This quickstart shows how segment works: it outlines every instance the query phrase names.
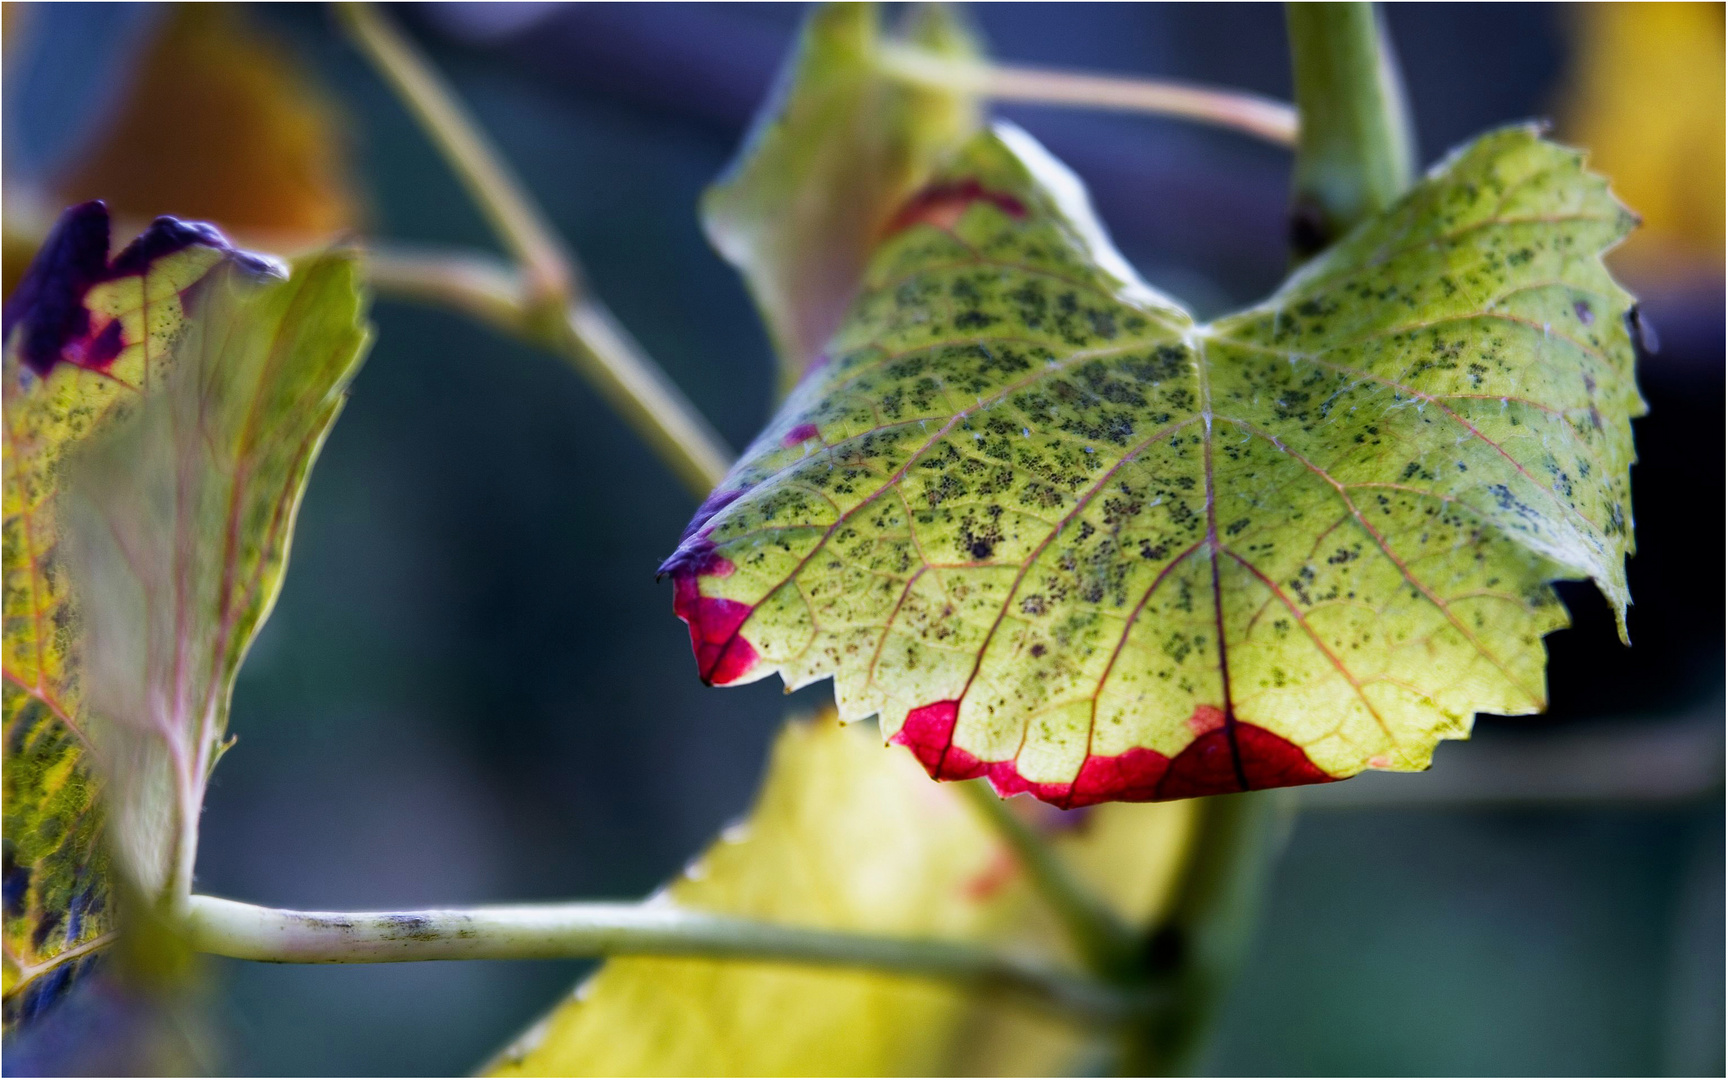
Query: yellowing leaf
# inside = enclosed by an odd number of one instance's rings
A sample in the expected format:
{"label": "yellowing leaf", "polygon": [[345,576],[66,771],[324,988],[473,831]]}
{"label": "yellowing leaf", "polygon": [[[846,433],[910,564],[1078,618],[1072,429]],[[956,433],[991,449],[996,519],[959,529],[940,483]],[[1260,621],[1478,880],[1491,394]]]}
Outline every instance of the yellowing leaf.
{"label": "yellowing leaf", "polygon": [[1518,127],[1484,135],[1256,307],[1205,327],[1141,283],[1105,239],[1077,179],[1018,128],[978,136],[902,214],[871,260],[864,287],[828,353],[704,506],[667,564],[704,680],[723,685],[779,674],[793,688],[833,675],[842,719],[873,715],[940,779],[987,776],[1000,792],[1028,791],[1057,805],[1174,798],[1323,781],[1371,768],[1425,769],[1437,740],[1467,735],[1474,712],[1529,713],[1545,704],[1543,636],[1567,621],[1548,581],[1587,576],[1624,612],[1632,416],[1641,410],[1625,317],[1630,301],[1600,263],[1634,221],[1573,153]]}
{"label": "yellowing leaf", "polygon": [[331,255],[302,264],[287,281],[275,264],[233,251],[212,227],[163,218],[110,262],[107,211],[97,202],[68,210],[6,308],[5,401],[5,955],[7,1022],[27,1017],[58,994],[76,962],[112,936],[109,853],[117,854],[130,882],[154,899],[172,878],[189,874],[203,789],[220,743],[234,668],[273,598],[306,470],[358,361],[363,338],[352,259]]}
{"label": "yellowing leaf", "polygon": [[301,247],[324,242],[357,225],[357,201],[343,162],[341,129],[333,108],[276,44],[246,24],[236,5],[180,4],[155,33],[120,111],[94,146],[55,187],[63,202],[103,198],[118,217],[145,220],[163,213],[211,220],[248,240],[276,247]]}
{"label": "yellowing leaf", "polygon": [[[491,1067],[495,1075],[935,1075],[961,1072],[1049,1074],[1071,1068],[1088,1034],[1050,1016],[944,984],[866,972],[729,961],[628,958],[612,960]],[[898,935],[988,940],[1061,953],[1061,937],[1030,893],[1007,849],[952,789],[929,784],[912,762],[831,719],[786,727],[775,747],[764,787],[747,824],[734,828],[664,894],[679,906],[801,925]],[[1193,815],[1183,806],[1115,808],[1069,826],[1058,842],[1082,864],[1106,857],[1114,880],[1140,883],[1116,899],[1137,922],[1149,920],[1174,880]],[[1014,1057],[995,1056],[1008,1045]]]}
{"label": "yellowing leaf", "polygon": [[[7,1024],[29,1016],[57,996],[87,952],[108,940],[112,926],[101,811],[96,801],[76,623],[63,555],[57,502],[66,453],[93,433],[110,426],[135,400],[152,358],[159,367],[183,321],[182,295],[231,255],[219,237],[161,222],[110,263],[107,212],[99,203],[68,210],[6,307],[4,377],[4,709],[6,728],[4,783],[5,1006]],[[92,310],[85,297],[98,287],[106,298]]]}
{"label": "yellowing leaf", "polygon": [[[876,55],[881,41],[878,10],[871,4],[833,3],[812,10],[775,99],[763,111],[738,160],[702,199],[702,220],[713,245],[743,273],[780,356],[787,386],[801,376],[837,327],[862,278],[865,262],[880,230],[906,198],[927,179],[935,165],[977,128],[977,105],[968,95],[906,86],[879,74]],[[907,29],[907,39],[931,51],[958,59],[973,57],[976,47],[956,16],[942,5],[923,5]]]}

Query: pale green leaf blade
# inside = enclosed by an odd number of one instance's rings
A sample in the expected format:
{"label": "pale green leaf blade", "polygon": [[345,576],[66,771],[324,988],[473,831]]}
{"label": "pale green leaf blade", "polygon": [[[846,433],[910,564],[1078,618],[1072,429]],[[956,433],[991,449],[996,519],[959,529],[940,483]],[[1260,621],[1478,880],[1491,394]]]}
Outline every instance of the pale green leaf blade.
{"label": "pale green leaf blade", "polygon": [[75,588],[84,643],[86,700],[107,777],[112,850],[144,897],[180,896],[189,885],[204,785],[222,747],[233,680],[246,650],[280,590],[294,520],[310,469],[358,368],[367,339],[357,259],[351,252],[333,252],[298,260],[285,280],[220,267],[192,295],[193,316],[176,342],[174,361],[133,415],[77,457],[64,499],[68,571]]}
{"label": "pale green leaf blade", "polygon": [[[1069,1070],[1091,1042],[1072,1022],[953,986],[868,972],[729,961],[626,958],[612,960],[489,1068],[494,1075],[842,1075],[1053,1074]],[[930,784],[905,756],[885,754],[868,734],[836,724],[831,717],[787,726],[775,746],[762,792],[748,822],[732,828],[664,896],[683,907],[833,929],[1002,942],[1063,956],[1062,934],[1028,888],[1008,850],[953,790]],[[1171,890],[1192,816],[1186,803],[1170,806],[1113,807],[1082,822],[1067,822],[1057,842],[1085,873],[1107,863],[1122,912],[1143,926]]]}
{"label": "pale green leaf blade", "polygon": [[[764,109],[737,162],[704,194],[701,219],[713,245],[743,273],[780,357],[785,386],[796,381],[820,353],[856,291],[876,236],[903,201],[928,178],[934,166],[977,128],[977,106],[969,94],[908,86],[881,75],[876,56],[883,39],[878,9],[872,4],[832,3],[811,11],[777,92]],[[921,5],[906,27],[906,39],[934,53],[956,59],[973,59],[977,47],[956,13],[942,4]]]}
{"label": "pale green leaf blade", "polygon": [[1077,181],[1018,129],[1002,128],[971,143],[881,245],[826,365],[806,380],[701,511],[667,565],[704,680],[723,685],[778,674],[792,687],[833,675],[844,720],[873,714],[940,779],[976,777],[1066,806],[1117,799],[1165,799],[1344,778],[1365,768],[1424,769],[1439,738],[1466,736],[1474,712],[1534,712],[1544,704],[1542,636],[1566,623],[1548,581],[1589,575],[1619,610],[1625,600],[1631,417],[1639,408],[1625,318],[1630,303],[1599,261],[1634,221],[1577,157],[1522,128],[1489,134],[1441,166],[1384,216],[1368,222],[1262,306],[1205,327],[1141,284],[1105,240]]}

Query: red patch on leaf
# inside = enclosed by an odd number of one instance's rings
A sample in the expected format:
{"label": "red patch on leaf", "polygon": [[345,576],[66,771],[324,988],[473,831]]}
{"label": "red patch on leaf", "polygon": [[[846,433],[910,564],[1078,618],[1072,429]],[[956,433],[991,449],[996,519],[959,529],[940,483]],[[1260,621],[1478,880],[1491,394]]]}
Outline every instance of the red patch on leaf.
{"label": "red patch on leaf", "polygon": [[755,667],[759,656],[752,644],[737,632],[754,607],[738,601],[701,595],[698,581],[703,577],[725,577],[734,572],[735,566],[719,553],[708,535],[710,519],[743,494],[742,490],[715,491],[701,506],[683,534],[678,549],[659,567],[659,576],[672,575],[675,584],[674,613],[687,623],[700,677],[709,685],[726,685],[740,680]]}
{"label": "red patch on leaf", "polygon": [[1160,785],[1170,767],[1170,759],[1157,751],[1134,747],[1118,756],[1091,755],[1086,758],[1070,791],[1060,805],[1067,807],[1085,806],[1108,801],[1152,802],[1169,796],[1160,794]]}
{"label": "red patch on leaf", "polygon": [[[903,725],[889,741],[907,747],[934,779],[953,779],[970,778],[943,774],[945,759],[951,750],[952,732],[957,718],[958,700],[935,702],[910,711]],[[970,758],[964,751],[959,751],[961,757]]]}
{"label": "red patch on leaf", "polygon": [[123,329],[120,320],[114,319],[108,323],[104,330],[92,339],[83,357],[82,365],[100,370],[108,368],[123,350]]}
{"label": "red patch on leaf", "polygon": [[819,438],[819,430],[816,424],[810,423],[803,423],[788,431],[781,441],[783,447],[788,448],[796,447],[807,441]]}
{"label": "red patch on leaf", "polygon": [[1256,725],[1238,721],[1204,734],[1185,747],[1171,762],[1168,774],[1159,786],[1158,800],[1181,798],[1329,782],[1335,779],[1313,764],[1302,749],[1282,737]]}
{"label": "red patch on leaf", "polygon": [[1013,195],[986,189],[974,177],[961,180],[930,185],[911,197],[887,224],[883,231],[883,236],[890,236],[918,224],[927,224],[946,231],[953,229],[970,206],[977,201],[988,201],[1010,216],[1019,219],[1026,215],[1025,205]]}
{"label": "red patch on leaf", "polygon": [[1021,776],[1012,760],[988,763],[951,744],[960,702],[939,701],[910,711],[901,729],[889,741],[908,747],[935,780],[962,780],[986,776],[1000,796],[1025,793],[1064,809],[1112,801],[1136,802],[1157,801],[1326,782],[1336,779],[1317,768],[1295,744],[1259,726],[1242,722],[1226,723],[1222,709],[1201,705],[1189,721],[1190,727],[1202,733],[1172,759],[1152,749],[1135,748],[1118,755],[1088,755],[1072,783],[1036,783]]}
{"label": "red patch on leaf", "polygon": [[[700,592],[697,573],[678,573],[675,577],[675,613],[687,623],[700,677],[710,685],[725,685],[737,681],[755,665],[758,655],[753,646],[737,632],[753,610],[752,606],[733,600],[703,596]],[[734,570],[733,564],[722,557],[710,555],[704,576],[726,576]]]}

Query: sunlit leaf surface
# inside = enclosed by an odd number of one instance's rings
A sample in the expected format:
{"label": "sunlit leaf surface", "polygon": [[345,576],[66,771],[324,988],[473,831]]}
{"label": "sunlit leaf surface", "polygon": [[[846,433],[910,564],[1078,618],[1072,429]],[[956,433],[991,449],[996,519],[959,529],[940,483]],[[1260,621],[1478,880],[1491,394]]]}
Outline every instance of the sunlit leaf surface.
{"label": "sunlit leaf surface", "polygon": [[1139,281],[1106,240],[1076,179],[1023,132],[1006,126],[981,136],[899,214],[829,352],[701,510],[666,566],[705,681],[730,685],[780,673],[790,687],[833,676],[843,719],[880,715],[883,729],[941,779],[976,777],[1065,806],[1117,799],[1154,800],[1331,780],[1369,768],[1424,769],[1439,738],[1465,737],[1475,712],[1530,713],[1545,705],[1543,636],[1567,622],[1549,581],[1589,577],[1624,616],[1632,417],[1640,411],[1627,318],[1630,301],[1599,261],[1635,220],[1571,152],[1518,127],[1487,134],[1446,161],[1392,210],[1367,222],[1257,307],[1204,327]]}
{"label": "sunlit leaf surface", "polygon": [[278,588],[287,538],[308,466],[357,363],[363,338],[352,260],[332,255],[298,265],[290,279],[275,264],[236,252],[210,227],[163,218],[110,262],[107,212],[99,203],[68,210],[5,311],[5,962],[7,1022],[27,1017],[59,993],[75,967],[112,936],[110,858],[117,854],[133,885],[154,896],[178,868],[189,869],[205,781],[219,747],[234,668]]}
{"label": "sunlit leaf surface", "polygon": [[[491,1066],[496,1075],[844,1075],[1053,1074],[1072,1068],[1089,1047],[1086,1034],[1052,1016],[933,982],[851,971],[729,961],[630,958],[611,961]],[[1062,938],[990,827],[951,789],[931,784],[904,755],[889,755],[863,730],[841,728],[832,717],[788,726],[777,743],[762,792],[748,822],[730,829],[665,895],[680,906],[834,929],[1010,942],[1060,955]],[[1051,840],[1134,923],[1145,926],[1168,896],[1192,818],[1189,803],[1170,806],[1114,806],[1068,815],[1049,810]]]}
{"label": "sunlit leaf surface", "polygon": [[[875,4],[825,4],[812,9],[775,99],[763,111],[737,162],[704,196],[701,219],[715,247],[743,273],[779,352],[787,386],[799,378],[835,331],[858,288],[871,248],[896,209],[928,178],[939,159],[960,145],[978,126],[976,104],[968,95],[906,86],[881,75],[875,58],[883,37]],[[915,8],[904,38],[939,55],[962,59],[975,55],[973,41],[953,10],[938,3]]]}

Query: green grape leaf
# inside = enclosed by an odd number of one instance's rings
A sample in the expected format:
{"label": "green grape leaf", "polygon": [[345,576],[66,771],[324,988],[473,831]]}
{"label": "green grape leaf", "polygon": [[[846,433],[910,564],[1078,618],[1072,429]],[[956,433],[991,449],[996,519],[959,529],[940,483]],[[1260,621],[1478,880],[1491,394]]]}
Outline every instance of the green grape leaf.
{"label": "green grape leaf", "polygon": [[[872,246],[895,211],[928,178],[936,164],[978,128],[977,106],[971,95],[909,86],[881,75],[876,59],[882,39],[878,9],[872,4],[833,3],[812,10],[773,100],[764,108],[736,163],[703,195],[701,220],[714,247],[743,273],[779,355],[787,387],[800,377],[838,326],[860,282]],[[960,60],[975,58],[976,48],[969,32],[946,5],[928,4],[917,7],[903,32],[906,40],[937,54]]]}
{"label": "green grape leaf", "polygon": [[1068,806],[1111,800],[1156,800],[1332,780],[1367,769],[1422,770],[1439,739],[1466,737],[1475,712],[1531,713],[1545,706],[1543,636],[1567,623],[1549,581],[1591,577],[1624,619],[1632,417],[1643,409],[1633,378],[1630,301],[1600,263],[1636,220],[1572,152],[1521,126],[1486,134],[1442,163],[1394,208],[1362,225],[1257,307],[1204,326],[1142,283],[1106,240],[1077,179],[1023,132],[1005,125],[977,137],[907,209],[873,256],[864,287],[827,353],[700,511],[666,564],[704,681],[731,685],[779,672],[790,688],[832,676],[842,719],[873,715],[940,780],[987,776],[997,788]]}
{"label": "green grape leaf", "polygon": [[[872,972],[724,960],[612,959],[488,1068],[493,1075],[1056,1075],[1068,1071],[1091,1046],[1087,1035],[1067,1020],[958,986]],[[933,786],[904,755],[887,755],[859,729],[842,728],[831,715],[812,723],[789,723],[776,743],[756,806],[745,823],[734,827],[662,895],[682,907],[834,929],[1005,943],[1062,956],[1065,938],[1036,898],[996,833],[953,789]],[[1110,887],[1109,899],[1138,924],[1149,922],[1173,888],[1194,816],[1190,804],[1109,807],[1069,816],[1020,800],[1059,821],[1049,837],[1080,874]]]}
{"label": "green grape leaf", "polygon": [[220,747],[233,671],[275,595],[305,472],[357,363],[364,337],[352,258],[331,254],[299,264],[285,280],[280,265],[236,251],[211,227],[163,217],[111,261],[106,207],[94,202],[67,210],[6,308],[5,401],[5,994],[7,1022],[29,1018],[50,1002],[114,929],[112,869],[151,898],[190,870],[204,785]]}

